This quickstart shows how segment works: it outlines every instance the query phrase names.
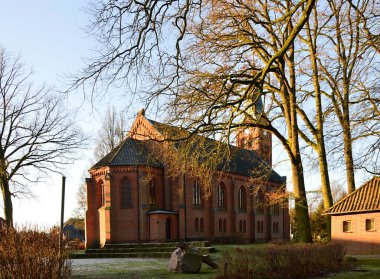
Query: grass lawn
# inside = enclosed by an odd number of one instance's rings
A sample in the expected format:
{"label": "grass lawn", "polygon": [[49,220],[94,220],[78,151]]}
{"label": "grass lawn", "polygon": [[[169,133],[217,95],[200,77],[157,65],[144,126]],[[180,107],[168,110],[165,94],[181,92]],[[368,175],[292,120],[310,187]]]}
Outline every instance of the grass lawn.
{"label": "grass lawn", "polygon": [[380,258],[372,259],[371,258],[365,259],[360,259],[359,257],[358,262],[360,269],[356,271],[343,272],[330,277],[328,278],[339,279],[345,279],[364,278],[372,279],[375,278],[380,278]]}
{"label": "grass lawn", "polygon": [[213,278],[215,275],[215,271],[206,265],[202,265],[201,273],[195,274],[177,274],[166,271],[169,259],[113,259],[108,262],[102,262],[100,263],[95,261],[87,266],[83,265],[79,268],[74,267],[73,271],[72,278],[132,278],[136,279],[145,278],[208,278]]}
{"label": "grass lawn", "polygon": [[[216,274],[216,270],[214,270],[205,264],[202,264],[201,272],[197,274],[179,274],[168,272],[167,267],[169,259],[121,259],[97,259],[75,260],[73,263],[73,269],[72,278],[134,278],[132,279],[158,278],[162,279],[169,278],[214,278]],[[365,278],[380,278],[380,256],[375,259],[369,258],[359,258],[358,263],[362,271],[356,271],[344,272],[331,276],[331,274],[328,278],[340,279]],[[210,255],[213,260],[218,261],[225,250],[238,247],[245,247],[243,248],[253,247],[258,248],[263,247],[264,244],[251,244],[242,246],[234,245],[215,245],[217,252]]]}

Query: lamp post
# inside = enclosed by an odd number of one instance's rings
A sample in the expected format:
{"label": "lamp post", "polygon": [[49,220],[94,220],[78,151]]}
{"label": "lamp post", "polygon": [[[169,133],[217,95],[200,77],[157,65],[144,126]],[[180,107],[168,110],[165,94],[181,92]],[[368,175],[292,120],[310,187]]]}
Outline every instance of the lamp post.
{"label": "lamp post", "polygon": [[62,249],[63,231],[64,213],[65,194],[65,180],[66,180],[65,176],[62,176],[62,189],[61,206],[61,211],[60,228],[60,236],[59,240],[60,252]]}

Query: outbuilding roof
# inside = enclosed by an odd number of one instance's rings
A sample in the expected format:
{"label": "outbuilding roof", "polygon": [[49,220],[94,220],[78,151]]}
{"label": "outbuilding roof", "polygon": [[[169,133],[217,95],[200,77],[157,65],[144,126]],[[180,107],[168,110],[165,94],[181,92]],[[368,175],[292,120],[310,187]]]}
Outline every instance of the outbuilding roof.
{"label": "outbuilding roof", "polygon": [[380,177],[375,176],[370,180],[364,184],[359,188],[350,194],[343,198],[334,205],[325,211],[325,214],[331,215],[335,215],[364,212],[380,211]]}

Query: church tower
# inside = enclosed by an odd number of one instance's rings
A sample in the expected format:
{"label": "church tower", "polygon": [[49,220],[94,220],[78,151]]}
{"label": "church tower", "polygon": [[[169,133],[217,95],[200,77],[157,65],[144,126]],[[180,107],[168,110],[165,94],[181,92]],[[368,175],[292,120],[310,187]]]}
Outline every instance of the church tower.
{"label": "church tower", "polygon": [[272,165],[272,137],[271,133],[267,132],[267,131],[260,128],[254,127],[250,127],[252,128],[247,128],[239,130],[236,137],[236,143],[237,147],[241,148],[256,151],[254,152],[270,166]]}

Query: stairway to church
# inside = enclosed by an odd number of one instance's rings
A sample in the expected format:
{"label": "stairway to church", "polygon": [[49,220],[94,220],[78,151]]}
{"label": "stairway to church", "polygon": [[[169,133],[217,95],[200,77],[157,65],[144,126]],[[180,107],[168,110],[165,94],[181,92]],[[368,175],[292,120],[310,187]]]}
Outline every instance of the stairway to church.
{"label": "stairway to church", "polygon": [[[177,248],[180,243],[178,242],[167,242],[163,243],[132,243],[110,244],[106,244],[104,248],[90,249],[86,249],[84,254],[74,254],[72,258],[141,258],[170,258],[171,253]],[[215,252],[215,248],[211,246],[210,241],[194,241],[190,242],[185,242],[190,246],[196,248],[203,254],[207,254]]]}

